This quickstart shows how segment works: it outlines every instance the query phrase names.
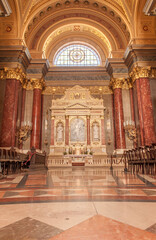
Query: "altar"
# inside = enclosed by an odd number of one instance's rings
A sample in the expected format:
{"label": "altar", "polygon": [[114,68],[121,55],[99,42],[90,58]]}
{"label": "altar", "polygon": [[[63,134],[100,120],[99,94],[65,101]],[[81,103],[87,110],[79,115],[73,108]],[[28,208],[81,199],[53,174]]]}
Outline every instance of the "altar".
{"label": "altar", "polygon": [[53,159],[60,158],[71,161],[73,165],[76,163],[81,163],[82,164],[89,159],[97,155],[106,155],[105,133],[104,118],[104,111],[105,109],[103,99],[99,99],[91,97],[90,91],[86,88],[81,87],[77,85],[71,88],[70,88],[65,91],[65,96],[59,99],[52,100],[51,109],[51,139],[49,159]]}

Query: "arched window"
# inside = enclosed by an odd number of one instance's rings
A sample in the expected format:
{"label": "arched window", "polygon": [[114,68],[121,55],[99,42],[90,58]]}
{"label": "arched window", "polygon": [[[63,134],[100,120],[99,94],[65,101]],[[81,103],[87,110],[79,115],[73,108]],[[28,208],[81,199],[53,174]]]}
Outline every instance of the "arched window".
{"label": "arched window", "polygon": [[100,59],[98,55],[95,50],[92,49],[92,48],[85,45],[79,44],[71,44],[73,45],[69,45],[61,49],[56,55],[54,61],[54,65],[59,66],[99,66],[100,64]]}

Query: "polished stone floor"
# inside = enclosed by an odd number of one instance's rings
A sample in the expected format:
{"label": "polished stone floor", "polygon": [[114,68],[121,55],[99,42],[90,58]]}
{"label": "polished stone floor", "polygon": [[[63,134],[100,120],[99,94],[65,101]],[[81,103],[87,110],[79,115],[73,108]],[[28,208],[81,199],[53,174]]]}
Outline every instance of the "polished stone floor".
{"label": "polished stone floor", "polygon": [[44,169],[33,170],[30,169],[18,174],[10,175],[0,180],[0,240],[51,240],[106,240],[112,240],[116,239],[133,240],[156,239],[156,176],[148,175],[133,175],[130,173],[124,173],[122,169],[116,168],[112,171],[107,168],[92,168],[75,167],[71,168],[57,168],[48,171]]}

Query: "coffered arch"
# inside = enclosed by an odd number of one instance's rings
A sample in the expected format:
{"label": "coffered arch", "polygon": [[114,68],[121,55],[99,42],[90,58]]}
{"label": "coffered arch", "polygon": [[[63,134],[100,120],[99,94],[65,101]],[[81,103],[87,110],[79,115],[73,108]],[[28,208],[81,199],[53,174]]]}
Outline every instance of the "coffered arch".
{"label": "coffered arch", "polygon": [[[58,27],[58,32],[60,26],[66,26],[69,22],[73,22],[81,24],[88,24],[93,28],[97,29],[96,31],[92,31],[97,38],[96,32],[100,31],[105,37],[105,39],[109,39],[110,49],[114,51],[121,50],[125,50],[130,38],[130,34],[127,28],[125,33],[126,24],[123,27],[111,18],[100,12],[91,9],[87,10],[87,14],[85,9],[72,8],[72,12],[70,8],[57,11],[51,15],[45,16],[33,26],[29,25],[29,31],[25,34],[25,38],[27,45],[30,50],[35,50],[40,51],[46,40]],[[115,13],[112,11],[111,15]],[[107,52],[107,57],[109,55]],[[87,33],[86,36],[87,38]]]}

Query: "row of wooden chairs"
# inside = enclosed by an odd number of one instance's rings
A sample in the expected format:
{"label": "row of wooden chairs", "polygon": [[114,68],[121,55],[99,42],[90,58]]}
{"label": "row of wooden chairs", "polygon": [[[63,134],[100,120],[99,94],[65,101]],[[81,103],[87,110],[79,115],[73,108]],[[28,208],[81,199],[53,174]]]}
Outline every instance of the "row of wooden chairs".
{"label": "row of wooden chairs", "polygon": [[17,152],[14,148],[7,149],[5,148],[1,148],[0,151],[0,162],[1,172],[3,175],[7,175],[9,173],[13,173],[21,171],[23,164],[27,159],[27,154]]}
{"label": "row of wooden chairs", "polygon": [[125,157],[125,161],[126,159],[128,163],[128,170],[129,170],[134,173],[139,173],[137,172],[144,174],[155,174],[156,172],[156,144],[152,144],[149,146],[144,146],[140,147],[125,151],[124,153]]}

